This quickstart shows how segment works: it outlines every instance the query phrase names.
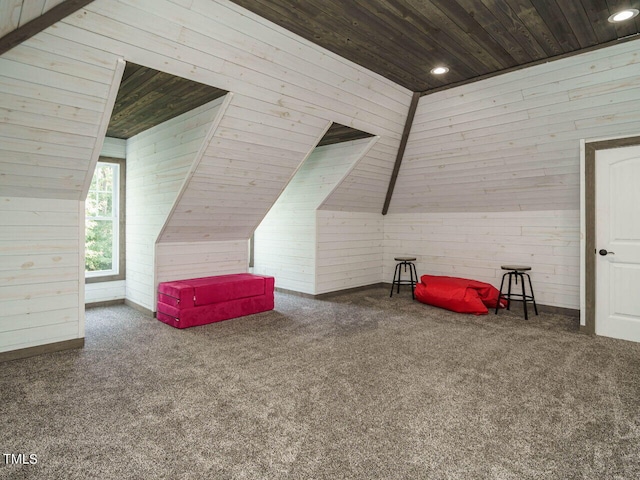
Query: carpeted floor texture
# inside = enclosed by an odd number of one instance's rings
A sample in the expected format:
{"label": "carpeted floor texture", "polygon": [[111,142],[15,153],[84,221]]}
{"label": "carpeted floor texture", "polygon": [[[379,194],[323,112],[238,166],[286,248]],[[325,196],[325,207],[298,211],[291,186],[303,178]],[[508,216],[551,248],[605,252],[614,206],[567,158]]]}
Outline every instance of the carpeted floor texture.
{"label": "carpeted floor texture", "polygon": [[0,364],[0,454],[37,454],[36,465],[14,465],[0,457],[0,478],[33,479],[630,479],[640,478],[640,344],[579,334],[576,319],[544,313],[525,322],[520,309],[481,316],[456,314],[412,301],[409,291],[390,298],[385,288],[373,288],[320,300],[277,293],[275,311],[184,330],[175,329],[123,305],[86,311],[86,348]]}

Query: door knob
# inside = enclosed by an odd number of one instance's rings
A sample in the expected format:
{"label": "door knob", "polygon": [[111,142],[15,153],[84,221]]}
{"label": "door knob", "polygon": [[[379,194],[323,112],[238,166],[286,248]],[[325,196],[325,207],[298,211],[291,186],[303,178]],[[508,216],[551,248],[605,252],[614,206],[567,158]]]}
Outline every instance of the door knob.
{"label": "door knob", "polygon": [[610,255],[614,255],[615,253],[611,251],[607,251],[606,249],[600,249],[598,253],[602,256]]}

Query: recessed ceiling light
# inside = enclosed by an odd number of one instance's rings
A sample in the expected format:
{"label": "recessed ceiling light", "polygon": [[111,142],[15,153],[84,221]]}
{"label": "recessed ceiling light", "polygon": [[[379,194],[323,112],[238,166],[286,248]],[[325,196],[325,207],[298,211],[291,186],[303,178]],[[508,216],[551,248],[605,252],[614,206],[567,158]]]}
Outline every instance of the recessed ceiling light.
{"label": "recessed ceiling light", "polygon": [[627,9],[616,13],[610,16],[608,19],[609,22],[614,23],[621,22],[636,17],[639,13],[639,9]]}
{"label": "recessed ceiling light", "polygon": [[447,73],[449,70],[449,68],[443,66],[439,66],[430,70],[430,74],[431,73],[435,75],[441,75]]}

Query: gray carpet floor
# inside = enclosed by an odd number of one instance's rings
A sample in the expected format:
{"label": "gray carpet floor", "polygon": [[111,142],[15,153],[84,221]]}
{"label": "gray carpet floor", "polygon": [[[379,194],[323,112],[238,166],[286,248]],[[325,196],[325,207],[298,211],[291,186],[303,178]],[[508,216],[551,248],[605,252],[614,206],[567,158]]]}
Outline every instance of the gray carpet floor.
{"label": "gray carpet floor", "polygon": [[85,348],[0,364],[0,453],[37,454],[36,465],[5,465],[0,457],[0,478],[33,479],[602,479],[640,479],[640,344],[579,334],[576,319],[544,313],[525,322],[519,310],[481,316],[456,314],[412,301],[409,291],[389,298],[387,289],[376,288],[320,300],[277,293],[275,311],[179,331],[123,305],[87,310]]}

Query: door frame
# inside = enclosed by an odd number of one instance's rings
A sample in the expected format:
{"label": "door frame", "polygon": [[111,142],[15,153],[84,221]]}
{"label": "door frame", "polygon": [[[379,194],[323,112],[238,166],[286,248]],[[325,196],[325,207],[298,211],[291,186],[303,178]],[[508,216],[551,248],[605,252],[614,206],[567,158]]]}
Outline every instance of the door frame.
{"label": "door frame", "polygon": [[640,145],[640,136],[607,140],[591,141],[583,141],[583,150],[581,172],[583,176],[581,202],[581,229],[583,233],[582,237],[581,266],[581,315],[580,330],[588,334],[595,334],[596,312],[596,239],[596,175],[595,160],[597,151]]}

